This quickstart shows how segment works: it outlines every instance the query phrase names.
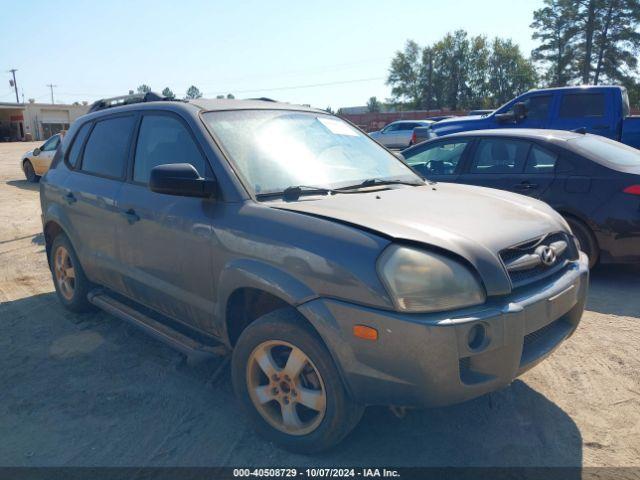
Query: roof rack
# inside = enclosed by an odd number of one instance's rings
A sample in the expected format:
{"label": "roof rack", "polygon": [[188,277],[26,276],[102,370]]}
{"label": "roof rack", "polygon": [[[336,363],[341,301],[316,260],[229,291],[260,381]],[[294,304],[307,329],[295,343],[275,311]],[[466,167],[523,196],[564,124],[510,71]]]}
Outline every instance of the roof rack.
{"label": "roof rack", "polygon": [[167,97],[165,97],[153,92],[148,92],[144,93],[126,95],[104,99],[99,100],[93,103],[89,109],[89,113],[119,106],[145,102],[160,101],[165,101],[172,100]]}

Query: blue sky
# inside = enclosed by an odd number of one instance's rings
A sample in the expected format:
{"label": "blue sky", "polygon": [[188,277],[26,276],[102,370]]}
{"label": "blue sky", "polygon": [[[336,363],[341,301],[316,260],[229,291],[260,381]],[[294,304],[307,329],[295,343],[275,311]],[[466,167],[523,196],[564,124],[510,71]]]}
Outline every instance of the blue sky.
{"label": "blue sky", "polygon": [[231,92],[239,98],[266,96],[280,100],[334,108],[365,104],[369,97],[387,98],[391,92],[385,81],[391,58],[410,38],[425,46],[449,32],[463,27],[472,34],[507,37],[517,42],[527,56],[535,45],[529,28],[533,11],[542,4],[542,0],[476,0],[332,1],[189,1],[55,1],[25,0],[14,2],[3,0],[0,18],[0,102],[14,100],[6,70],[16,67],[20,93],[43,103],[50,100],[48,83],[55,84],[54,95],[58,103],[95,99],[122,94],[142,83],[148,84],[157,92],[168,86],[180,97],[194,83],[208,97]]}

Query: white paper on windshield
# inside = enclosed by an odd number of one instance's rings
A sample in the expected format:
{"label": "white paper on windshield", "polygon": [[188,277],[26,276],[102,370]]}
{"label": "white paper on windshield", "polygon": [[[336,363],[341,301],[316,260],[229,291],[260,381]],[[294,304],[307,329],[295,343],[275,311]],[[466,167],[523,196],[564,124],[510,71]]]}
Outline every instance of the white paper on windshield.
{"label": "white paper on windshield", "polygon": [[347,123],[333,119],[329,118],[317,117],[320,122],[333,133],[339,135],[358,136],[358,133],[351,127]]}

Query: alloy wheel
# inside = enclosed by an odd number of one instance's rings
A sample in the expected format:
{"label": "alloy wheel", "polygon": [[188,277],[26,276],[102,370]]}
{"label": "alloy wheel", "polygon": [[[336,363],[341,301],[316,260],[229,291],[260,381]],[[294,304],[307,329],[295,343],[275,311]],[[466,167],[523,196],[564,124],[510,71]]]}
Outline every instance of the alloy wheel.
{"label": "alloy wheel", "polygon": [[55,279],[61,294],[66,300],[71,301],[73,298],[75,290],[75,271],[71,257],[67,249],[63,246],[59,246],[54,254],[54,261],[53,263]]}
{"label": "alloy wheel", "polygon": [[253,404],[262,417],[274,428],[290,435],[305,435],[316,429],[320,424],[325,416],[327,400],[325,386],[319,371],[307,355],[299,348],[285,341],[267,341],[257,346],[249,356],[246,375],[248,391]]}

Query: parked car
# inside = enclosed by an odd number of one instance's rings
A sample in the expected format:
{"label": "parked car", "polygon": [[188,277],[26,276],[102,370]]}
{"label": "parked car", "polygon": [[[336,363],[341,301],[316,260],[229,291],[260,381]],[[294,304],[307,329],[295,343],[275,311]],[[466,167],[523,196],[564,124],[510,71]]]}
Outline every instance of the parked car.
{"label": "parked car", "polygon": [[631,116],[627,91],[623,86],[580,86],[543,89],[530,91],[514,99],[492,113],[484,117],[472,116],[460,117],[442,121],[427,127],[416,128],[414,144],[438,136],[467,131],[501,128],[523,128],[575,130],[599,135],[616,140],[636,148],[640,148],[640,116]]}
{"label": "parked car", "polygon": [[33,183],[38,181],[48,170],[52,160],[61,140],[63,134],[59,133],[48,138],[43,145],[25,153],[21,159],[21,166],[27,180]]}
{"label": "parked car", "polygon": [[411,148],[402,152],[406,162],[423,176],[437,181],[470,184],[512,191],[545,201],[564,217],[579,241],[580,248],[588,254],[592,268],[598,261],[623,263],[640,262],[640,151],[615,141],[595,135],[553,130],[517,129],[499,129],[454,134],[434,139]]}
{"label": "parked car", "polygon": [[413,129],[420,126],[426,126],[435,123],[433,120],[401,120],[390,123],[381,130],[369,133],[369,136],[377,141],[387,147],[396,149],[405,148],[411,145]]}
{"label": "parked car", "polygon": [[40,185],[46,250],[58,299],[71,311],[86,311],[94,305],[130,322],[193,357],[225,354],[232,349],[232,380],[237,397],[260,433],[292,451],[313,452],[334,446],[357,424],[366,405],[435,406],[461,402],[503,387],[546,357],[578,327],[588,289],[588,264],[563,218],[542,202],[506,192],[452,184],[429,185],[397,158],[351,125],[323,111],[272,102],[227,100],[156,101],[150,94],[102,101],[75,122]]}

